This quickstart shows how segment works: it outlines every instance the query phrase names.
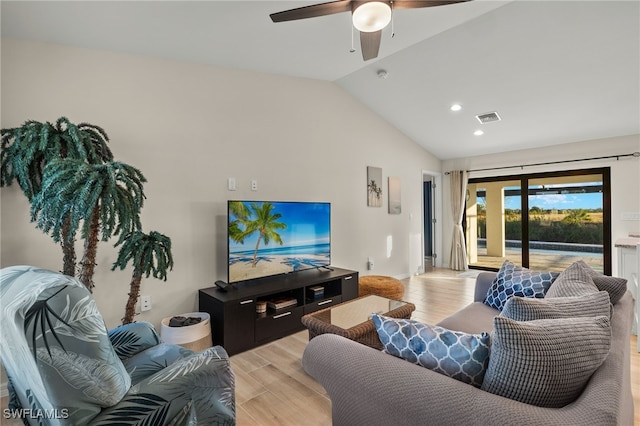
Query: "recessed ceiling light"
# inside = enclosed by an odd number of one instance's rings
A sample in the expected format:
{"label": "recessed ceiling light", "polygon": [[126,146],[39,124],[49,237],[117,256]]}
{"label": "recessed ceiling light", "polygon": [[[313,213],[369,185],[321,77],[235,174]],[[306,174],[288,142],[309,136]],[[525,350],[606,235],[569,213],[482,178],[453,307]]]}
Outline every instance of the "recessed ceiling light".
{"label": "recessed ceiling light", "polygon": [[452,104],[450,108],[451,111],[460,111],[462,109],[462,105],[458,104]]}
{"label": "recessed ceiling light", "polygon": [[484,134],[485,133],[481,130],[479,129],[475,131],[474,132],[473,134],[477,136],[480,136]]}

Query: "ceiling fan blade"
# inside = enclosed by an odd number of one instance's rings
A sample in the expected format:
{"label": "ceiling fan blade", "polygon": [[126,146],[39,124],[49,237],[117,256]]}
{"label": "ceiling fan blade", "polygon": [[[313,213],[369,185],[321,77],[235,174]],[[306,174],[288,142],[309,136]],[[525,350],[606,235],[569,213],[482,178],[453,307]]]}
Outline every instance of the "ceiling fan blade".
{"label": "ceiling fan blade", "polygon": [[377,57],[378,55],[381,40],[382,30],[372,32],[360,32],[360,41],[363,60],[366,61]]}
{"label": "ceiling fan blade", "polygon": [[397,10],[411,9],[438,6],[442,6],[470,1],[472,0],[408,0],[393,0],[393,9]]}
{"label": "ceiling fan blade", "polygon": [[316,17],[329,15],[344,12],[351,11],[351,5],[350,7],[351,0],[340,0],[331,2],[312,5],[270,14],[270,16],[273,22],[279,22],[296,20]]}

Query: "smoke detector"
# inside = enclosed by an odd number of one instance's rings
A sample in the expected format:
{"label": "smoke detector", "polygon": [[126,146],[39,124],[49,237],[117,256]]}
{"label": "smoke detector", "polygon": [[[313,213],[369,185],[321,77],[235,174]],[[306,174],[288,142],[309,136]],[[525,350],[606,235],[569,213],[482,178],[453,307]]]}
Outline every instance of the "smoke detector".
{"label": "smoke detector", "polygon": [[488,112],[490,113],[485,113],[477,115],[476,116],[476,117],[480,123],[484,124],[497,121],[500,121],[501,119],[497,112]]}
{"label": "smoke detector", "polygon": [[387,71],[382,69],[381,69],[377,71],[377,74],[378,78],[383,79],[387,79],[388,75],[389,75]]}

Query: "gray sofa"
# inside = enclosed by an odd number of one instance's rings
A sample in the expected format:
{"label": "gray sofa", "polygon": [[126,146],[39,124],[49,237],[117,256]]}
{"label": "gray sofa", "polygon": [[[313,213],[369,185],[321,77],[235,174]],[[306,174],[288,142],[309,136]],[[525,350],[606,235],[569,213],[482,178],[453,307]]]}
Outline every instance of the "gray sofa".
{"label": "gray sofa", "polygon": [[[592,376],[582,394],[572,403],[561,408],[544,408],[523,403],[493,394],[438,373],[336,335],[325,334],[312,339],[305,350],[302,362],[304,370],[324,386],[332,402],[333,425],[564,425],[633,425],[634,411],[630,379],[630,336],[632,321],[633,299],[628,290],[614,306],[611,321],[611,349],[605,361]],[[483,272],[476,279],[474,302],[438,324],[446,328],[470,333],[491,332],[494,318],[499,312],[482,303],[496,273]]]}

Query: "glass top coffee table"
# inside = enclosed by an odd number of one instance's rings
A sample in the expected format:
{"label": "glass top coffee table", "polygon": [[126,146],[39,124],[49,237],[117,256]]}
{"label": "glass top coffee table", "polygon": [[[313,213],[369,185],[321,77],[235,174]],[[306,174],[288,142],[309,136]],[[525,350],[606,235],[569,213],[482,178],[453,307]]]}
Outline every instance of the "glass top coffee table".
{"label": "glass top coffee table", "polygon": [[368,295],[302,316],[302,322],[309,331],[309,340],[321,334],[330,333],[339,335],[380,350],[382,346],[371,317],[371,313],[378,313],[389,317],[409,319],[416,306],[411,303],[389,299],[374,295]]}

